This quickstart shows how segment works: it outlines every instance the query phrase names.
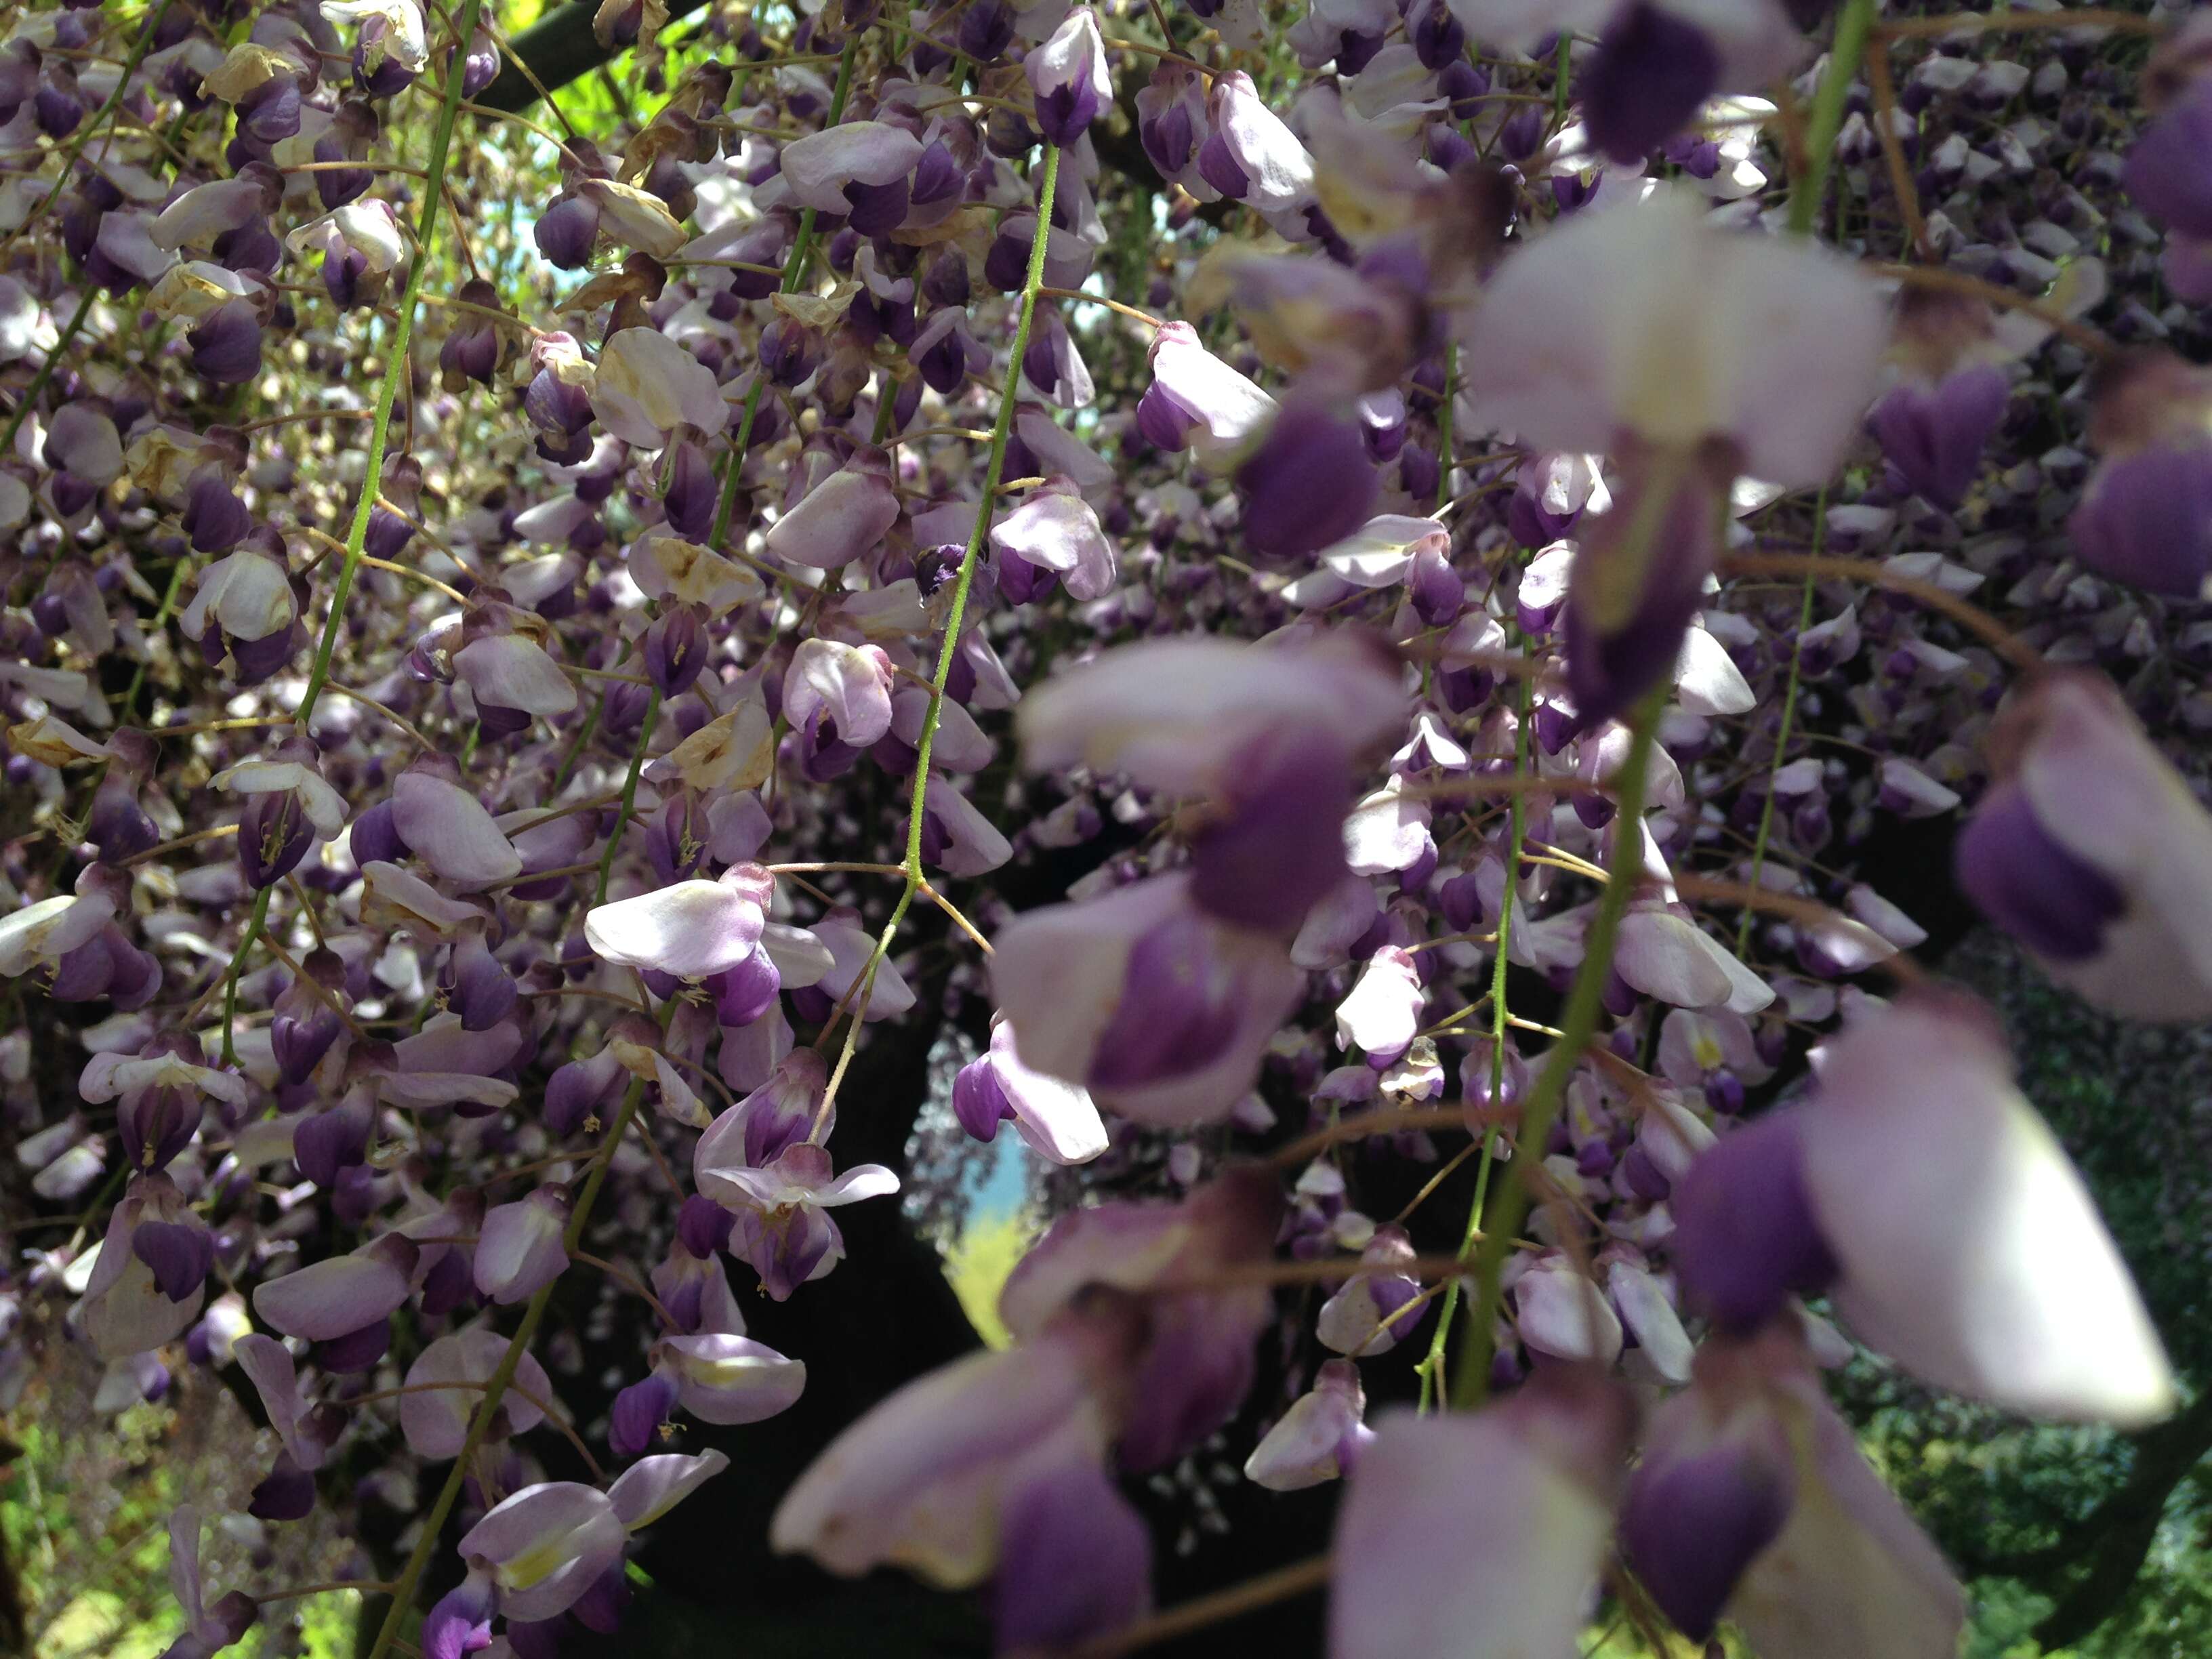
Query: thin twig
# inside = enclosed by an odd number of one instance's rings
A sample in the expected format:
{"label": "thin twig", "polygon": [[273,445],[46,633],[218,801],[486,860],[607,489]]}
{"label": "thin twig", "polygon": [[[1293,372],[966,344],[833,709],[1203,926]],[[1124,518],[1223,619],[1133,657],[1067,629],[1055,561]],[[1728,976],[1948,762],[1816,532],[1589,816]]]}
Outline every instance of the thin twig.
{"label": "thin twig", "polygon": [[1471,1103],[1447,1107],[1422,1107],[1376,1109],[1344,1116],[1269,1153],[1267,1162],[1278,1168],[1296,1167],[1336,1144],[1399,1133],[1466,1127],[1472,1123],[1502,1125],[1511,1122],[1513,1114],[1485,1109]]}
{"label": "thin twig", "polygon": [[352,688],[325,679],[322,690],[334,693],[379,713],[400,728],[427,752],[437,752],[437,745],[410,721],[379,701]]}
{"label": "thin twig", "polygon": [[1167,325],[1161,319],[1139,308],[1109,298],[1078,289],[1043,287],[1038,291],[1044,296],[1101,307],[1146,325],[1158,332]]}
{"label": "thin twig", "polygon": [[1866,55],[1867,75],[1879,139],[1882,145],[1898,210],[1905,229],[1907,252],[1926,258],[1929,250],[1928,234],[1917,190],[1896,125],[1898,108],[1886,40],[1875,39]]}
{"label": "thin twig", "polygon": [[1196,72],[1212,81],[1219,79],[1227,72],[1210,67],[1172,49],[1152,46],[1148,43],[1123,38],[1101,37],[1108,48],[1124,50],[1175,64]]}
{"label": "thin twig", "polygon": [[122,866],[127,867],[153,860],[187,847],[209,840],[236,836],[241,826],[237,823],[228,823],[202,830],[149,848],[122,860]]}
{"label": "thin twig", "polygon": [[665,1182],[680,1202],[690,1196],[653,1137],[649,1121],[641,1114],[632,1118],[639,1136]]}
{"label": "thin twig", "polygon": [[1332,1561],[1326,1554],[1310,1557],[1135,1622],[1118,1631],[1073,1650],[1069,1659],[1109,1659],[1231,1620],[1273,1603],[1314,1592],[1328,1583]]}
{"label": "thin twig", "polygon": [[317,1583],[258,1594],[247,1598],[258,1605],[322,1594],[352,1591],[367,1595],[388,1594],[392,1587],[389,1583],[380,1581],[362,1581],[349,1580]]}
{"label": "thin twig", "polygon": [[1949,617],[2025,673],[2039,672],[2044,665],[2041,653],[1988,612],[1936,584],[1890,569],[1875,562],[1833,555],[1747,552],[1724,555],[1720,562],[1724,573],[1759,575],[1824,576],[1858,582],[1905,594]]}
{"label": "thin twig", "polygon": [[[605,1481],[605,1474],[580,1435],[554,1405],[519,1382],[510,1382],[506,1389],[538,1411],[543,1418],[571,1443],[595,1480]],[[344,1409],[420,1393],[464,1391],[483,1393],[489,1386],[487,1382],[466,1380],[456,1380],[403,1384],[354,1396],[333,1402]],[[469,1242],[474,1241],[437,1240],[422,1243]]]}
{"label": "thin twig", "polygon": [[933,903],[988,956],[994,954],[994,947],[961,912],[957,908],[930,883],[924,879],[919,885],[923,896]]}
{"label": "thin twig", "polygon": [[677,1330],[681,1327],[653,1292],[634,1275],[615,1263],[589,1253],[571,1250],[569,1259],[596,1268],[647,1302],[670,1330]]}
{"label": "thin twig", "polygon": [[1993,307],[2027,313],[2094,356],[2109,356],[2119,349],[2118,343],[2095,327],[2069,315],[2041,298],[2024,295],[1962,271],[1937,267],[1892,264],[1872,266],[1875,275],[1900,281],[1909,285],[1962,294],[1983,300]]}
{"label": "thin twig", "polygon": [[[1877,939],[1881,936],[1863,923],[1817,901],[1699,873],[1683,872],[1674,876],[1675,888],[1685,900],[1741,906],[1746,910],[1778,915],[1802,926],[1830,928],[1839,924],[1853,929],[1863,929]],[[1869,964],[1885,970],[1904,984],[1923,982],[1927,976],[1910,955],[1892,947],[1893,952]]]}
{"label": "thin twig", "polygon": [[264,417],[245,423],[235,429],[242,434],[295,423],[310,422],[320,420],[374,419],[374,409],[338,408],[301,410]]}

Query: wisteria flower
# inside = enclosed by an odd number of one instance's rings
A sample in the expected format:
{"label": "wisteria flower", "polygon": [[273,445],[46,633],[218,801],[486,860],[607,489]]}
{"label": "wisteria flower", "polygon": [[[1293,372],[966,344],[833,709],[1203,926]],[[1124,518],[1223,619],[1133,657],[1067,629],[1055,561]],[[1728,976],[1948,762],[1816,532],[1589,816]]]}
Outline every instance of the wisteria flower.
{"label": "wisteria flower", "polygon": [[236,1109],[246,1106],[252,1089],[239,1074],[198,1063],[198,1047],[182,1036],[165,1036],[138,1054],[112,1052],[94,1055],[80,1075],[79,1095],[94,1104],[118,1098],[117,1123],[125,1156],[134,1169],[154,1170],[163,1167],[185,1150],[200,1127],[204,1097],[216,1099]]}
{"label": "wisteria flower", "polygon": [[[1784,0],[1625,0],[1625,3],[1589,5],[1585,9],[1601,19],[1596,52],[1580,79],[1578,91],[1590,142],[1612,161],[1631,167],[1689,124],[1705,100],[1717,93],[1759,91],[1789,71],[1808,48]],[[1460,14],[1483,9],[1485,0],[1457,0]],[[1506,0],[1507,10],[1518,9],[1518,0]]]}
{"label": "wisteria flower", "polygon": [[2101,374],[2089,435],[2102,456],[2068,523],[2077,554],[2090,569],[2147,590],[2195,599],[2212,591],[2212,374],[2164,352],[2140,352],[2119,358]]}
{"label": "wisteria flower", "polygon": [[882,229],[894,228],[906,216],[908,192],[905,185],[925,152],[922,143],[903,127],[884,121],[850,121],[798,138],[781,149],[781,174],[793,199],[804,205],[842,216],[867,215],[869,208],[895,199],[896,210]]}
{"label": "wisteria flower", "polygon": [[349,1255],[327,1256],[258,1286],[252,1299],[256,1314],[282,1334],[319,1343],[336,1344],[370,1331],[377,1334],[377,1351],[389,1316],[406,1300],[419,1254],[405,1239],[393,1233]]}
{"label": "wisteria flower", "polygon": [[1693,1385],[1662,1405],[1645,1434],[1642,1459],[1629,1481],[1620,1514],[1620,1541],[1639,1578],[1680,1629],[1694,1641],[1706,1640],[1724,1614],[1765,1650],[1837,1656],[1869,1653],[1937,1656],[1954,1653],[1964,1618],[1964,1596],[1940,1556],[1859,1453],[1850,1427],[1834,1413],[1794,1335],[1778,1333],[1749,1346],[1713,1343],[1699,1357]]}
{"label": "wisteria flower", "polygon": [[1583,718],[1594,721],[1627,707],[1657,673],[1671,665],[1716,550],[1717,524],[1729,478],[1738,471],[1784,486],[1820,482],[1834,470],[1871,396],[1888,325],[1877,292],[1850,266],[1814,247],[1718,229],[1693,196],[1666,191],[1630,208],[1571,219],[1498,271],[1465,336],[1473,359],[1491,366],[1472,394],[1478,420],[1547,450],[1613,453],[1628,471],[1598,538],[1577,558],[1569,606],[1569,666]]}
{"label": "wisteria flower", "polygon": [[1256,1075],[1263,1052],[1299,994],[1299,978],[1279,938],[1218,921],[1194,904],[1190,878],[1178,874],[1140,882],[1095,900],[1029,911],[1000,933],[990,963],[994,1000],[1026,1062],[1048,1075],[1082,1086],[1102,1103],[1139,1121],[1184,1124],[1216,1120],[1230,1113]]}
{"label": "wisteria flower", "polygon": [[879,1165],[861,1164],[837,1175],[826,1149],[810,1141],[793,1143],[761,1169],[732,1163],[701,1164],[696,1171],[702,1190],[738,1214],[738,1228],[731,1249],[755,1268],[771,1297],[785,1301],[800,1284],[825,1274],[844,1256],[842,1236],[826,1210],[898,1190],[896,1175]]}
{"label": "wisteria flower", "polygon": [[1414,1659],[1444,1652],[1505,1655],[1562,1652],[1576,1640],[1611,1527],[1611,1504],[1629,1434],[1629,1407],[1603,1384],[1572,1373],[1551,1384],[1534,1382],[1485,1413],[1418,1417],[1402,1408],[1382,1418],[1351,1475],[1338,1517],[1329,1621],[1330,1652],[1339,1659]]}
{"label": "wisteria flower", "polygon": [[1030,1149],[1055,1164],[1067,1165],[1085,1163],[1106,1151],[1109,1138],[1087,1091],[1034,1070],[1024,1064],[1014,1047],[1011,1029],[1003,1019],[994,1020],[988,1052],[960,1070],[954,1085],[953,1110],[964,1129],[980,1141],[992,1141],[1000,1123],[1010,1121]]}
{"label": "wisteria flower", "polygon": [[1048,142],[1063,147],[1075,143],[1113,102],[1113,89],[1097,21],[1089,7],[1074,8],[1051,36],[1026,56],[1024,65],[1031,84],[1038,125]]}
{"label": "wisteria flower", "polygon": [[313,1407],[301,1390],[295,1362],[282,1343],[266,1335],[248,1332],[239,1334],[231,1352],[257,1392],[282,1447],[271,1473],[255,1489],[250,1511],[260,1519],[300,1519],[313,1510],[315,1496],[313,1475],[322,1465],[342,1424],[337,1413]]}
{"label": "wisteria flower", "polygon": [[1139,1297],[1134,1319],[1121,1325],[1123,1386],[1114,1392],[1115,1450],[1122,1467],[1139,1473],[1164,1467],[1195,1448],[1232,1415],[1251,1387],[1256,1341],[1270,1317],[1271,1298],[1266,1285],[1237,1275],[1269,1254],[1283,1211],[1279,1190],[1264,1169],[1231,1167],[1177,1203],[1124,1201],[1070,1212],[1055,1222],[1010,1274],[1000,1296],[1000,1317],[1018,1340],[1030,1341],[1080,1316],[1115,1319],[1114,1291]]}
{"label": "wisteria flower", "polygon": [[1984,1010],[1961,996],[1924,994],[1866,1018],[1828,1047],[1813,1103],[1720,1139],[1676,1184],[1672,1251],[1686,1291],[1727,1329],[1753,1330],[1783,1310],[1790,1293],[1826,1291],[1850,1329],[1927,1381],[2037,1415],[2142,1423],[2164,1416],[2174,1400],[2168,1363],[2125,1268],[2064,1153],[2012,1083],[2008,1061]]}
{"label": "wisteria flower", "polygon": [[993,1571],[1000,1553],[1000,1511],[1028,1463],[1083,1454],[1103,1459],[1109,1434],[1097,1387],[1108,1373],[1123,1338],[1113,1322],[1075,1320],[1064,1322],[1013,1351],[975,1353],[904,1387],[855,1422],[809,1468],[782,1499],[771,1523],[770,1543],[780,1553],[805,1553],[832,1571],[855,1577],[881,1565],[900,1565],[944,1588],[971,1587]]}
{"label": "wisteria flower", "polygon": [[807,1376],[805,1365],[738,1333],[721,1331],[667,1337],[656,1347],[655,1375],[665,1375],[674,1386],[674,1403],[702,1421],[719,1425],[745,1424],[765,1419],[788,1408],[802,1394]]}
{"label": "wisteria flower", "polygon": [[791,563],[824,570],[839,568],[873,550],[900,517],[899,501],[891,483],[888,464],[879,451],[859,451],[848,463],[823,480],[770,527],[764,539],[769,551]]}
{"label": "wisteria flower", "polygon": [[[388,57],[410,73],[420,73],[428,63],[422,9],[411,0],[320,0],[320,13],[330,22],[341,25],[350,22],[362,24],[362,50],[371,52],[368,65],[373,71],[382,58]],[[383,26],[372,44],[368,26],[372,21]]]}
{"label": "wisteria flower", "polygon": [[2110,684],[2083,672],[2048,675],[2023,691],[1994,737],[2002,767],[1959,837],[1956,855],[1959,884],[1983,911],[2034,952],[2050,974],[2093,1002],[2136,1019],[2192,1020],[2212,1016],[2212,817],[2151,744]]}
{"label": "wisteria flower", "polygon": [[1272,396],[1204,347],[1188,323],[1170,322],[1157,333],[1151,348],[1152,382],[1135,410],[1138,428],[1153,445],[1173,453],[1190,448],[1202,465],[1217,471],[1231,471],[1273,417],[1279,405]]}
{"label": "wisteria flower", "polygon": [[[424,1460],[440,1462],[459,1455],[477,1405],[477,1386],[488,1382],[503,1358],[507,1339],[487,1326],[477,1325],[439,1337],[424,1346],[406,1371],[399,1408],[400,1425],[410,1450]],[[519,1359],[514,1379],[520,1387],[506,1399],[495,1426],[514,1435],[526,1432],[544,1419],[538,1402],[554,1399],[551,1382],[537,1358],[526,1352]]]}
{"label": "wisteria flower", "polygon": [[474,1252],[474,1283],[478,1291],[501,1306],[526,1300],[559,1275],[569,1259],[563,1238],[570,1208],[567,1194],[558,1188],[541,1187],[522,1200],[493,1207],[485,1212]]}
{"label": "wisteria flower", "polygon": [[244,761],[216,775],[213,785],[248,797],[236,838],[240,866],[250,884],[258,888],[270,884],[299,866],[317,838],[333,839],[344,825],[348,816],[344,799],[324,778],[313,753],[302,739],[292,739],[272,759]]}
{"label": "wisteria flower", "polygon": [[1322,1365],[1312,1389],[1299,1398],[1261,1438],[1243,1467],[1246,1477],[1273,1491],[1294,1491],[1317,1485],[1348,1474],[1374,1434],[1364,1425],[1365,1398],[1355,1364],[1334,1358]]}
{"label": "wisteria flower", "polygon": [[[1116,550],[1102,529],[1097,514],[1070,479],[1050,478],[990,530],[990,544],[1003,560],[1017,561],[1037,572],[1058,576],[1073,598],[1087,600],[1100,599],[1111,592],[1120,571]],[[1032,597],[1037,578],[1032,574],[1023,585]]]}
{"label": "wisteria flower", "polygon": [[206,1603],[199,1557],[199,1543],[204,1519],[197,1505],[179,1504],[169,1517],[169,1577],[172,1589],[185,1617],[186,1631],[167,1650],[163,1659],[205,1659],[240,1641],[258,1618],[258,1606],[245,1591],[228,1591],[211,1605]]}
{"label": "wisteria flower", "polygon": [[521,859],[478,799],[435,769],[416,766],[402,774],[392,787],[392,825],[402,841],[438,875],[465,891],[507,881],[521,872]]}
{"label": "wisteria flower", "polygon": [[758,866],[738,866],[714,881],[693,879],[593,908],[586,915],[586,934],[592,949],[606,962],[701,980],[736,967],[750,957],[765,927],[764,906],[774,884]]}
{"label": "wisteria flower", "polygon": [[113,1210],[79,1310],[81,1325],[99,1356],[111,1362],[159,1346],[179,1335],[200,1313],[214,1260],[214,1240],[170,1178],[155,1174],[137,1176]]}
{"label": "wisteria flower", "polygon": [[729,414],[714,374],[674,341],[655,330],[640,327],[622,330],[609,339],[599,357],[590,392],[592,409],[607,429],[624,441],[651,451],[663,448],[674,429],[684,425],[708,434],[720,431]]}
{"label": "wisteria flower", "polygon": [[1347,865],[1343,822],[1352,805],[1352,763],[1396,730],[1406,706],[1398,672],[1377,641],[1355,634],[1331,634],[1257,648],[1194,637],[1125,647],[1041,687],[1024,701],[1019,718],[1026,762],[1036,769],[1081,766],[1115,774],[1172,797],[1196,797],[1212,808],[1194,840],[1191,896],[1206,911],[1243,927],[1294,930],[1309,908],[1342,878]]}
{"label": "wisteria flower", "polygon": [[579,1483],[555,1482],[528,1486],[494,1507],[461,1539],[459,1550],[472,1579],[484,1583],[502,1614],[512,1620],[527,1621],[552,1618],[574,1604],[608,1567],[620,1562],[628,1532],[608,1495]]}

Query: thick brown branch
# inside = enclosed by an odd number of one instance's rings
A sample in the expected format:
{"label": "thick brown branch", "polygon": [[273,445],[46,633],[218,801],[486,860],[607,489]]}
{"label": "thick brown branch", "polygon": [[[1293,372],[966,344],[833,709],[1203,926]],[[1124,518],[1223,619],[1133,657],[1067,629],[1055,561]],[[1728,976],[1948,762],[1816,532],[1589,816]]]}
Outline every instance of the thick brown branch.
{"label": "thick brown branch", "polygon": [[[527,76],[503,56],[499,76],[474,102],[489,108],[511,112],[524,110],[541,97],[539,87],[532,85],[532,76],[548,92],[560,88],[629,49],[601,47],[592,27],[597,7],[577,4],[556,5],[538,22],[511,40],[512,51],[529,68]],[[706,0],[671,0],[667,9],[669,22],[703,9]]]}

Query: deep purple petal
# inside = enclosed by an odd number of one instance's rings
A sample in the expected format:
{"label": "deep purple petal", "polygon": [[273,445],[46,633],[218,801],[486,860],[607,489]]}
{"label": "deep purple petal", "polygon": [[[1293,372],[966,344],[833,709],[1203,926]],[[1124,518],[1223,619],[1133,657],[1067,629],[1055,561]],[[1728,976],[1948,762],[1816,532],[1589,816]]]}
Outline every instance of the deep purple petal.
{"label": "deep purple petal", "polygon": [[1579,85],[1584,118],[1593,145],[1620,165],[1633,165],[1682,128],[1717,87],[1720,75],[1719,54],[1702,29],[1644,0],[1636,0],[1607,27]]}
{"label": "deep purple petal", "polygon": [[1820,1235],[1804,1180],[1800,1126],[1794,1116],[1784,1115],[1767,1118],[1725,1136],[1699,1156],[1673,1188],[1672,1206],[1676,1227],[1669,1245],[1686,1297],[1727,1331],[1753,1330],[1782,1310],[1790,1294],[1814,1295],[1833,1280],[1839,1267]]}
{"label": "deep purple petal", "polygon": [[[1959,885],[1984,914],[2031,949],[2057,962],[2080,962],[2095,955],[2101,947],[2106,927],[2124,909],[2124,896],[2113,882],[2062,847],[2039,820],[2025,791],[2014,783],[2002,783],[1990,789],[1958,838],[1954,856]],[[2084,802],[2082,811],[2095,811],[2095,804]]]}
{"label": "deep purple petal", "polygon": [[1035,1476],[1008,1498],[1000,1522],[1001,1551],[992,1610],[999,1653],[1055,1653],[1117,1631],[1143,1616],[1151,1607],[1151,1535],[1142,1518],[1099,1466],[1078,1460]]}

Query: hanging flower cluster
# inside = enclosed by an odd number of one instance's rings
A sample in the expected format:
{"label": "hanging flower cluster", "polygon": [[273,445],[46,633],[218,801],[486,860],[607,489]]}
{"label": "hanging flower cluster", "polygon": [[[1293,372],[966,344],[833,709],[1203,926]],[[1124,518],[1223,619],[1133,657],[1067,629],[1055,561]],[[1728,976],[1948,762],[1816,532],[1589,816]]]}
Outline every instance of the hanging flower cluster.
{"label": "hanging flower cluster", "polygon": [[[1326,1638],[1334,1659],[1565,1651],[1609,1583],[1702,1642],[1725,1620],[1764,1656],[1950,1655],[1963,1593],[1827,1404],[1820,1370],[1863,1350],[1935,1387],[2047,1419],[2148,1425],[2177,1400],[2161,1342],[2071,1162],[2022,1096],[1988,1012],[1915,966],[1920,902],[1945,884],[2092,1005],[2147,1021],[2212,1018],[2212,826],[2194,742],[2212,720],[2212,17],[2028,7],[1895,17],[1871,0],[1375,0],[820,8],[787,27],[605,5],[591,30],[636,103],[586,133],[480,0],[160,1],[18,14],[0,44],[0,708],[9,789],[0,808],[0,1087],[21,1203],[61,1226],[6,1272],[0,1406],[21,1390],[35,1303],[116,1409],[235,1365],[279,1447],[251,1505],[267,1525],[392,1499],[365,1461],[416,1477],[382,1659],[418,1601],[423,1654],[538,1653],[621,1619],[630,1542],[730,1461],[679,1436],[769,1420],[803,1397],[810,1359],[749,1336],[744,1311],[872,1267],[855,1221],[903,1183],[836,1139],[839,1115],[937,1113],[977,1146],[1012,1131],[1074,1193],[1005,1285],[1006,1346],[931,1371],[857,1418],[782,1497],[762,1548],[987,1593],[1000,1652],[1049,1653],[1153,1633],[1153,1536],[1127,1491],[1238,1423],[1244,1474],[1278,1492],[1340,1481]],[[203,1583],[200,1513],[172,1523],[182,1656],[239,1642],[261,1602]],[[970,1057],[947,1079],[877,1060],[957,1028]],[[1932,822],[1954,864],[1933,876],[1882,854]],[[573,1336],[587,1324],[620,1348],[603,1410]]]}

